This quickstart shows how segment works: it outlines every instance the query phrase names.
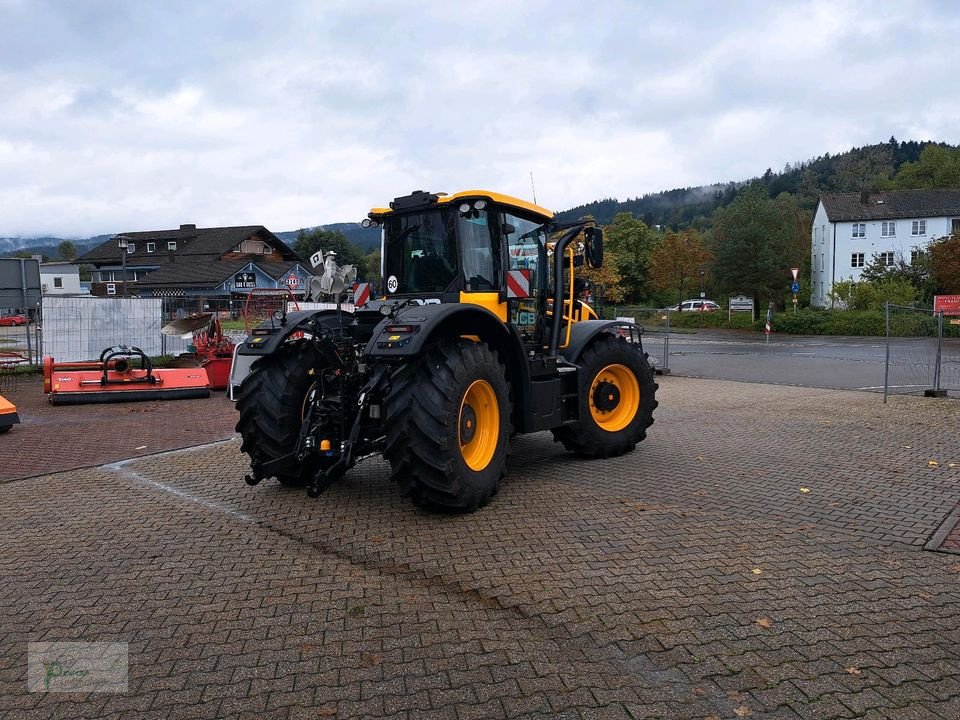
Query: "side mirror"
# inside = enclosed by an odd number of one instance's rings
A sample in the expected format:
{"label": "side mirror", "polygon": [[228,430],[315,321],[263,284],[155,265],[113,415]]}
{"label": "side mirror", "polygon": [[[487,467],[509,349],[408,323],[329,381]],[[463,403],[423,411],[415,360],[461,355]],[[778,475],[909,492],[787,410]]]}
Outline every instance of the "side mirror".
{"label": "side mirror", "polygon": [[501,226],[501,231],[503,235],[508,235],[512,234],[516,232],[516,227],[509,223],[503,223]]}
{"label": "side mirror", "polygon": [[588,266],[594,268],[598,268],[602,266],[603,260],[603,232],[601,228],[597,227],[589,227],[584,229],[585,245],[585,253]]}

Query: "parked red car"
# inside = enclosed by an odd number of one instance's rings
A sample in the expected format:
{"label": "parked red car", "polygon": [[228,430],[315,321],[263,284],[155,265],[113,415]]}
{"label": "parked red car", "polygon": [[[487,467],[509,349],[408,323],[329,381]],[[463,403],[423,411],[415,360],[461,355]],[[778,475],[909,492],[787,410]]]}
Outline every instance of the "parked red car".
{"label": "parked red car", "polygon": [[15,315],[11,315],[0,317],[0,326],[10,326],[27,325],[27,317],[22,314],[17,314]]}

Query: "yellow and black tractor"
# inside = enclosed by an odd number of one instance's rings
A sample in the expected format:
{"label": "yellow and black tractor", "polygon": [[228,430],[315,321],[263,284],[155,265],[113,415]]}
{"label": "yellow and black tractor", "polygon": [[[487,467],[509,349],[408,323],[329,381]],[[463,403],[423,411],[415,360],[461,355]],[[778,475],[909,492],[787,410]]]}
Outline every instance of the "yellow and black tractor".
{"label": "yellow and black tractor", "polygon": [[371,211],[362,224],[382,228],[382,297],[353,310],[304,311],[281,315],[253,331],[237,351],[253,366],[241,386],[237,403],[243,450],[251,459],[250,485],[272,476],[285,485],[306,486],[312,498],[364,457],[381,452],[391,465],[393,478],[417,505],[441,510],[469,511],[484,505],[496,493],[506,468],[507,447],[512,434],[548,431],[571,452],[588,457],[608,457],[632,451],[653,422],[657,384],[641,344],[642,326],[600,319],[574,295],[574,271],[579,265],[600,266],[603,258],[603,231],[586,222],[559,223],[544,207],[494,192],[473,190],[449,194],[418,191]]}

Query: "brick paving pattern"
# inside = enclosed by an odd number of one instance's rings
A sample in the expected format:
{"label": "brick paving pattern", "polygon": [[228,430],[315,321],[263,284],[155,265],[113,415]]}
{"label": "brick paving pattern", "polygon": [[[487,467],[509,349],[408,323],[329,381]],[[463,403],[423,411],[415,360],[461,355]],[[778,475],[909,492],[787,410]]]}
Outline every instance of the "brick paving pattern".
{"label": "brick paving pattern", "polygon": [[[884,408],[876,395],[668,377],[661,379],[661,405],[648,440],[627,457],[589,463],[564,454],[547,434],[515,438],[508,479],[490,506],[470,516],[438,516],[415,510],[388,481],[385,463],[367,460],[316,501],[269,481],[251,489],[241,481],[246,465],[234,442],[0,485],[0,577],[0,714],[12,717],[543,718],[960,718],[960,558],[921,549],[960,501],[960,406],[954,401],[896,397]],[[127,641],[130,648],[130,692],[117,695],[26,694],[26,642],[38,640]]]}
{"label": "brick paving pattern", "polygon": [[0,482],[56,472],[201,444],[233,437],[236,420],[233,404],[220,392],[214,391],[210,398],[189,400],[133,402],[71,406],[51,406],[43,392],[41,378],[37,377],[21,377],[15,388],[2,394],[17,405],[21,422],[0,438]]}

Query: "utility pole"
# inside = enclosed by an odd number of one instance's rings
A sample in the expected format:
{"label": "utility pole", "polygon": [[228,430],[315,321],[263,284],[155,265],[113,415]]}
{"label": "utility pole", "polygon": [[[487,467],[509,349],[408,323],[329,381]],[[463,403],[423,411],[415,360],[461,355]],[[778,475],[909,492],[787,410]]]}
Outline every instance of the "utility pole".
{"label": "utility pole", "polygon": [[128,253],[129,241],[129,237],[122,235],[115,236],[116,241],[121,253],[122,267],[123,297],[127,298],[127,282],[126,257]]}

